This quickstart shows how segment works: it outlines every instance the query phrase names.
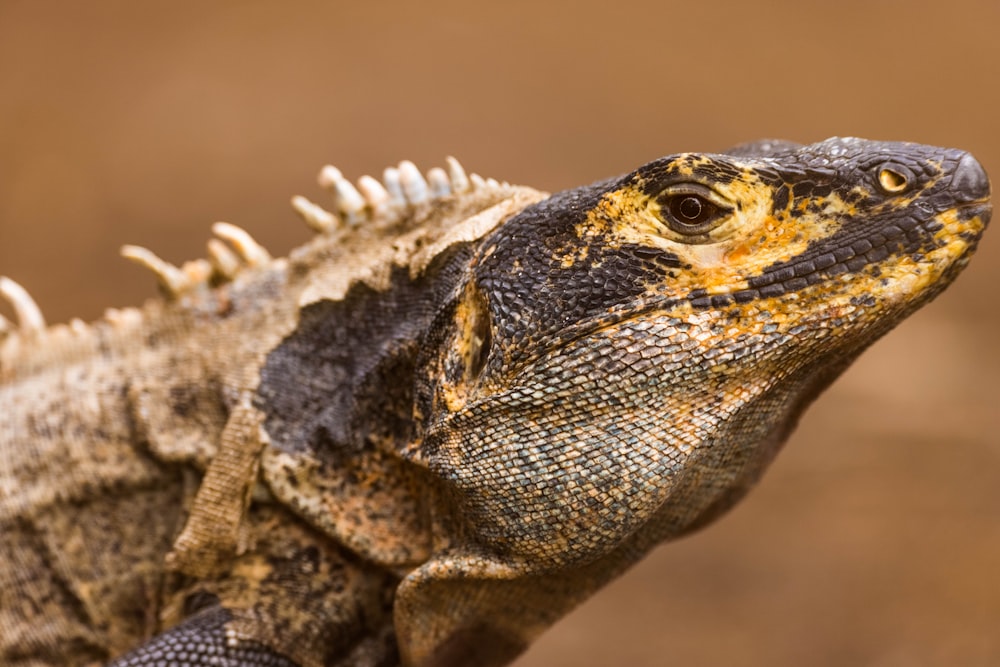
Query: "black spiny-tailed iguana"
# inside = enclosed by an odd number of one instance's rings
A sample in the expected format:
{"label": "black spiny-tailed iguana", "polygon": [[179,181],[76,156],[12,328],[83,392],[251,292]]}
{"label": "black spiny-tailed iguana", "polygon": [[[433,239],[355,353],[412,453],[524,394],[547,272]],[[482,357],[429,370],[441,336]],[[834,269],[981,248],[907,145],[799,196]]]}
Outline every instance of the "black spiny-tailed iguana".
{"label": "black spiny-tailed iguana", "polygon": [[285,259],[273,259],[240,228],[217,224],[207,260],[173,268],[139,247],[124,254],[156,271],[165,295],[139,309],[111,311],[102,321],[45,327],[33,301],[11,280],[0,280],[21,321],[0,334],[0,661],[4,665],[302,665],[500,665],[512,659],[543,629],[659,543],[706,524],[737,501],[759,478],[804,409],[862,350],[943,289],[967,263],[990,216],[989,181],[976,159],[964,152],[910,144],[833,139],[809,146],[764,141],[716,154],[680,154],[656,160],[622,177],[552,195],[466,175],[456,161],[423,177],[410,162],[353,186],[330,166],[320,175],[337,199],[335,213],[296,197],[295,207],[319,234]]}

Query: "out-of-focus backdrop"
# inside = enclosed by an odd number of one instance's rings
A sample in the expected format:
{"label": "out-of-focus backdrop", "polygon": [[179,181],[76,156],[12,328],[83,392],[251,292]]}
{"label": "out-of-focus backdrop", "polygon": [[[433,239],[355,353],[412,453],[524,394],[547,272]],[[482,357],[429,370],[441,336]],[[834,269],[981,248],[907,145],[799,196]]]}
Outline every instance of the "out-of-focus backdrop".
{"label": "out-of-focus backdrop", "polygon": [[[277,254],[309,236],[286,202],[295,193],[323,200],[314,179],[319,166],[331,160],[352,178],[410,158],[426,169],[453,153],[479,173],[554,191],[620,173],[661,155],[682,150],[715,150],[762,136],[809,142],[837,134],[914,141],[971,149],[994,175],[1000,174],[1000,137],[996,108],[1000,93],[1000,5],[986,0],[842,2],[572,2],[294,2],[169,0],[71,2],[4,0],[0,3],[0,271],[27,286],[51,321],[97,317],[105,307],[138,303],[155,292],[151,276],[116,257],[122,242],[145,244],[175,263],[201,255],[211,222],[222,219],[243,225]],[[878,665],[1000,665],[1000,232],[993,232],[955,287],[871,350],[813,409],[758,489],[728,516],[702,533],[664,547],[549,631],[517,664],[523,667],[546,665]]]}

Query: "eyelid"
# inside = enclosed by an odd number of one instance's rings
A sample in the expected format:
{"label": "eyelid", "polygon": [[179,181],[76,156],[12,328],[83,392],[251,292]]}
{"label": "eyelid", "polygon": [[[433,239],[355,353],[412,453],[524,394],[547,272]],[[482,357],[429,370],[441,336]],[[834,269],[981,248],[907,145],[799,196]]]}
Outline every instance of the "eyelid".
{"label": "eyelid", "polygon": [[[712,188],[696,181],[681,181],[666,185],[659,191],[654,200],[656,209],[654,215],[662,227],[662,234],[673,241],[686,244],[708,244],[719,241],[719,230],[731,227],[736,221],[735,212],[737,207],[733,201]],[[675,218],[670,212],[670,201],[686,196],[693,196],[702,199],[716,210],[711,216],[703,222],[693,226]]]}
{"label": "eyelid", "polygon": [[668,186],[659,194],[658,198],[667,198],[682,195],[695,195],[705,199],[722,211],[727,212],[734,210],[732,204],[727,200],[716,193],[712,188],[696,183],[685,182]]}

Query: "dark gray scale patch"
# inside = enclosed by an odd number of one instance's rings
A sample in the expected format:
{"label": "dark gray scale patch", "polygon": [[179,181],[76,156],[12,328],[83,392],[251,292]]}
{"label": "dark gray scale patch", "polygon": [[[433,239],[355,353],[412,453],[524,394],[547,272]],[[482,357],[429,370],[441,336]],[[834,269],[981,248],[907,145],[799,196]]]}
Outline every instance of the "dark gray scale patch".
{"label": "dark gray scale patch", "polygon": [[326,460],[365,448],[369,436],[373,433],[397,439],[408,439],[412,433],[412,413],[415,363],[420,340],[459,279],[467,275],[471,250],[466,246],[434,261],[419,280],[410,280],[407,269],[394,269],[389,290],[380,293],[360,283],[352,288],[342,301],[322,301],[303,308],[297,328],[267,356],[254,404],[265,414],[265,428],[275,446],[287,452],[310,451]]}
{"label": "dark gray scale patch", "polygon": [[775,190],[772,199],[772,214],[776,214],[784,211],[787,209],[790,199],[790,195],[788,185],[783,184]]}
{"label": "dark gray scale patch", "polygon": [[201,612],[175,627],[155,637],[140,647],[110,663],[107,667],[202,667],[209,665],[220,667],[298,667],[297,663],[256,642],[241,641],[231,646],[227,640],[225,626],[232,618],[231,613],[224,609],[216,607]]}
{"label": "dark gray scale patch", "polygon": [[775,157],[794,152],[804,146],[800,143],[779,139],[764,139],[755,141],[738,144],[721,152],[726,155],[740,157]]}
{"label": "dark gray scale patch", "polygon": [[811,197],[815,186],[813,182],[806,180],[795,183],[792,189],[792,196],[796,199]]}
{"label": "dark gray scale patch", "polygon": [[700,180],[709,183],[717,183],[721,185],[727,185],[737,180],[742,177],[742,170],[725,162],[715,160],[710,162],[697,164],[693,167],[692,172]]}
{"label": "dark gray scale patch", "polygon": [[623,244],[621,249],[634,255],[642,260],[647,260],[651,261],[655,264],[667,268],[680,268],[682,264],[678,256],[675,254],[663,249],[633,244]]}

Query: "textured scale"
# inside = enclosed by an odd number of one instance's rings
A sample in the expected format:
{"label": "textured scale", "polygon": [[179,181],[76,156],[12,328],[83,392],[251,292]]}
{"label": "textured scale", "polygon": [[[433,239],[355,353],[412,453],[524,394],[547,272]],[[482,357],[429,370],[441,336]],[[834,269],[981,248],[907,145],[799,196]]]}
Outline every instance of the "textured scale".
{"label": "textured scale", "polygon": [[219,665],[501,665],[511,660],[540,632],[656,545],[708,523],[741,498],[760,477],[808,404],[870,344],[947,286],[967,263],[990,217],[989,180],[974,158],[959,150],[833,138],[810,146],[766,140],[718,154],[680,154],[659,159],[623,176],[553,195],[468,174],[456,160],[423,174],[409,161],[352,184],[335,167],[324,167],[318,180],[334,199],[329,209],[298,196],[292,206],[318,235],[286,258],[275,259],[240,227],[217,222],[206,258],[174,267],[144,248],[125,247],[122,254],[154,273],[164,295],[138,309],[110,310],[101,321],[46,327],[39,308],[19,284],[0,278],[0,296],[11,302],[16,321],[0,321],[0,665],[112,665],[119,667]]}

